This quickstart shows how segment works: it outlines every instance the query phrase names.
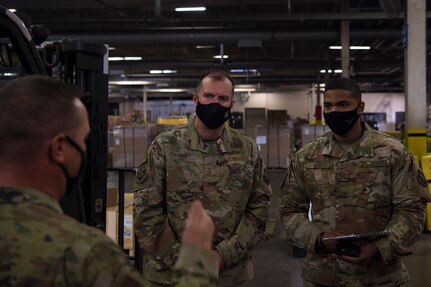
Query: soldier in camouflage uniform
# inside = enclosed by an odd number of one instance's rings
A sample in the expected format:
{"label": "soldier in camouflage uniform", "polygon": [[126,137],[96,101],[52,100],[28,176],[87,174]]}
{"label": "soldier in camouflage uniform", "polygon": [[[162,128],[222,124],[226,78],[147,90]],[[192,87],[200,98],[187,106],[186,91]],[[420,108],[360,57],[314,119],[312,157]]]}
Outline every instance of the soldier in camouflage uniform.
{"label": "soldier in camouflage uniform", "polygon": [[[373,130],[369,126],[357,119],[364,109],[359,86],[350,79],[340,78],[327,85],[324,95],[324,114],[326,122],[332,131],[303,147],[292,159],[289,172],[281,191],[282,206],[280,211],[281,219],[290,240],[308,251],[303,265],[302,274],[305,286],[399,286],[409,280],[408,273],[400,258],[412,254],[414,244],[418,241],[424,224],[426,203],[430,201],[427,183],[422,172],[406,148],[397,140],[383,133]],[[390,231],[390,237],[371,240],[360,240],[353,243],[361,249],[358,257],[344,255],[337,250],[335,240],[321,241],[321,238],[358,233],[379,232]],[[312,221],[307,217],[310,205]]]}
{"label": "soldier in camouflage uniform", "polygon": [[193,96],[197,116],[186,126],[162,133],[154,140],[137,172],[134,205],[134,223],[140,246],[145,250],[145,258],[144,277],[153,282],[155,286],[171,285],[172,267],[176,261],[180,242],[179,236],[184,228],[184,218],[191,202],[196,199],[200,199],[204,207],[215,223],[214,252],[220,257],[220,277],[219,286],[236,286],[253,277],[250,252],[261,239],[265,229],[268,213],[271,190],[267,174],[256,144],[252,139],[224,125],[229,116],[229,112],[233,102],[233,82],[227,74],[216,71],[202,77],[196,92]]}
{"label": "soldier in camouflage uniform", "polygon": [[[8,84],[0,92],[0,105],[3,110],[0,114],[0,228],[0,286],[69,286],[122,286],[133,287],[150,285],[130,265],[124,252],[100,230],[82,224],[63,214],[58,200],[77,183],[78,176],[83,170],[84,154],[86,149],[85,140],[90,131],[86,109],[78,97],[82,95],[81,91],[60,81],[40,76],[28,76]],[[195,202],[191,210],[184,234],[184,244],[180,252],[180,258],[176,267],[176,281],[179,286],[215,286],[218,273],[218,259],[211,250],[214,227],[210,218],[204,211],[201,204]]]}

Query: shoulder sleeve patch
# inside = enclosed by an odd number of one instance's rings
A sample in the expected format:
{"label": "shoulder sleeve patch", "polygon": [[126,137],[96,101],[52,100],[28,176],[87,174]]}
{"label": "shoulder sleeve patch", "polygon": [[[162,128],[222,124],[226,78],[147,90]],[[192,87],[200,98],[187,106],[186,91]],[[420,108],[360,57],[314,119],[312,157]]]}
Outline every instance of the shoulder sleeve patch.
{"label": "shoulder sleeve patch", "polygon": [[135,179],[137,184],[142,184],[147,178],[146,168],[144,167],[140,167],[142,168],[138,168],[136,172],[136,176]]}

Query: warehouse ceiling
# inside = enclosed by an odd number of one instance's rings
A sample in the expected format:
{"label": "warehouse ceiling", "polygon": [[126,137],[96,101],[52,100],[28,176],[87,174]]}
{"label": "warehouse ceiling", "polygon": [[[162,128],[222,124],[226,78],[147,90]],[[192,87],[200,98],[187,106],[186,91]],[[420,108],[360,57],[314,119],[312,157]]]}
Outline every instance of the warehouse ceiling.
{"label": "warehouse ceiling", "polygon": [[[369,46],[370,50],[350,50],[350,76],[361,84],[365,91],[403,91],[404,65],[404,52],[402,38],[402,28],[404,24],[404,0],[358,0],[354,1],[324,0],[210,0],[193,1],[159,0],[150,1],[138,0],[35,0],[27,1],[3,0],[1,5],[17,9],[17,15],[28,24],[43,24],[49,28],[51,40],[66,38],[109,44],[114,49],[109,51],[110,56],[123,57],[142,57],[138,61],[110,61],[110,80],[142,80],[158,83],[149,87],[193,88],[204,71],[211,69],[224,69],[233,75],[237,84],[257,85],[260,90],[280,89],[323,82],[328,78],[339,75],[336,71],[341,69],[341,50],[331,50],[330,46],[341,45],[341,21],[349,21],[351,46]],[[207,10],[200,12],[177,12],[174,8],[204,6]],[[427,0],[427,27],[429,23],[431,0]],[[431,46],[427,44],[427,62],[431,54]],[[159,74],[150,73],[151,70],[166,71]],[[217,55],[225,55],[229,58],[213,58]]]}

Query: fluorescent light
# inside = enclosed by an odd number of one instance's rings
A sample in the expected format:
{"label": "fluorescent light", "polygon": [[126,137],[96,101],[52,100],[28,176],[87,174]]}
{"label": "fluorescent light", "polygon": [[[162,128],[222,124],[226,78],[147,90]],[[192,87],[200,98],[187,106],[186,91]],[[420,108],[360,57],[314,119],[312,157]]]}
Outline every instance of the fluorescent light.
{"label": "fluorescent light", "polygon": [[329,70],[331,69],[327,70],[322,69],[321,71],[320,69],[320,73],[326,73],[326,72],[330,73],[334,72],[335,73],[342,73],[342,70],[341,69]]}
{"label": "fluorescent light", "polygon": [[[221,55],[217,55],[212,58],[220,59],[221,57]],[[228,58],[228,55],[223,55],[223,58],[226,59]]]}
{"label": "fluorescent light", "polygon": [[255,92],[256,90],[256,85],[252,84],[240,84],[235,86],[235,92]]}
{"label": "fluorescent light", "polygon": [[129,61],[135,61],[142,60],[142,57],[125,57],[124,60]]}
{"label": "fluorescent light", "polygon": [[350,49],[353,50],[370,50],[370,46],[350,46]]}
{"label": "fluorescent light", "polygon": [[320,88],[325,87],[325,83],[321,83],[320,85],[319,83],[319,87],[322,87]]}
{"label": "fluorescent light", "polygon": [[10,77],[19,76],[17,75],[19,74],[15,73],[6,72],[2,75],[6,77]]}
{"label": "fluorescent light", "polygon": [[7,10],[11,11],[10,12],[14,13],[18,10],[12,8]]}
{"label": "fluorescent light", "polygon": [[254,73],[257,72],[257,69],[231,69],[230,72],[233,73],[241,73],[250,72]]}
{"label": "fluorescent light", "polygon": [[255,92],[256,90],[256,88],[235,88],[234,91],[237,92]]}
{"label": "fluorescent light", "polygon": [[135,61],[142,60],[142,57],[109,57],[108,60],[111,61]]}
{"label": "fluorescent light", "polygon": [[108,50],[115,50],[117,48],[113,47],[109,47]]}
{"label": "fluorescent light", "polygon": [[[370,46],[350,46],[350,50],[370,50]],[[330,46],[329,49],[337,50],[341,50],[342,48],[342,46]]]}
{"label": "fluorescent light", "polygon": [[150,70],[150,74],[170,74],[177,73],[177,71],[175,70]]}
{"label": "fluorescent light", "polygon": [[161,88],[159,89],[148,89],[147,92],[153,92],[170,93],[174,93],[184,92],[188,91],[185,89],[181,89],[167,88]]}
{"label": "fluorescent light", "polygon": [[137,80],[133,81],[131,80],[127,80],[125,81],[109,81],[109,84],[112,85],[146,85],[153,84],[153,82],[147,81]]}
{"label": "fluorescent light", "polygon": [[204,11],[207,9],[204,7],[179,7],[174,9],[176,10],[174,11],[179,12],[195,12]]}
{"label": "fluorescent light", "polygon": [[125,59],[122,57],[109,57],[108,60],[111,61],[122,61]]}

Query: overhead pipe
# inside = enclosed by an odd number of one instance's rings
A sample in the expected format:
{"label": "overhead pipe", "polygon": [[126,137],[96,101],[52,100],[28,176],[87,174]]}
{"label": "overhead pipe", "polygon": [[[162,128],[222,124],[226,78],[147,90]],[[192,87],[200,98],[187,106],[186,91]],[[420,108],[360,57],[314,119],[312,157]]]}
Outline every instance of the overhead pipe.
{"label": "overhead pipe", "polygon": [[[259,30],[239,29],[230,30],[226,29],[203,29],[199,30],[188,29],[184,30],[171,30],[153,31],[149,30],[141,31],[92,31],[66,32],[59,34],[54,33],[50,35],[49,40],[60,40],[64,38],[81,40],[107,44],[119,47],[124,46],[145,46],[149,47],[154,46],[178,46],[213,45],[217,45],[220,43],[237,45],[239,39],[259,39],[264,43],[272,43],[307,42],[329,42],[334,43],[339,41],[340,37],[340,31],[327,29],[318,31],[300,30],[291,31],[268,29]],[[385,29],[383,30],[352,30],[350,33],[350,40],[394,40],[401,39],[401,29]]]}
{"label": "overhead pipe", "polygon": [[[179,69],[183,68],[194,69],[198,69],[202,70],[215,68],[236,69],[255,69],[259,67],[262,68],[315,68],[316,66],[325,67],[329,67],[335,62],[331,61],[323,61],[318,59],[314,60],[306,59],[273,59],[269,60],[261,60],[263,61],[256,60],[242,61],[230,60],[221,66],[219,62],[210,60],[202,61],[160,61],[130,62],[110,62],[110,67],[116,69],[127,68],[130,73],[135,69],[139,70],[152,69]],[[388,67],[389,68],[395,68],[403,65],[403,60],[367,60],[365,59],[360,62],[361,67],[374,68]]]}

